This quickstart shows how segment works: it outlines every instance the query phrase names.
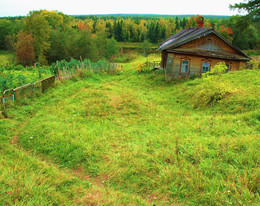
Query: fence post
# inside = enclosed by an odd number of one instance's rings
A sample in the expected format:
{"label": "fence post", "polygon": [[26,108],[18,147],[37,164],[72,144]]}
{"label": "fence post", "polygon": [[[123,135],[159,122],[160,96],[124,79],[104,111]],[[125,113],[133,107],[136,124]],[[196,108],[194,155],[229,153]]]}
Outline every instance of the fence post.
{"label": "fence post", "polygon": [[[6,97],[11,96],[12,101],[16,100],[15,99],[14,94],[14,90],[12,89],[7,89],[9,90],[5,90],[3,93],[3,107],[5,110],[5,105]],[[12,91],[12,93],[8,95],[4,95],[7,94],[5,93],[9,91]]]}
{"label": "fence post", "polygon": [[56,69],[58,79],[60,79],[60,77],[58,65],[58,61],[57,60]]}

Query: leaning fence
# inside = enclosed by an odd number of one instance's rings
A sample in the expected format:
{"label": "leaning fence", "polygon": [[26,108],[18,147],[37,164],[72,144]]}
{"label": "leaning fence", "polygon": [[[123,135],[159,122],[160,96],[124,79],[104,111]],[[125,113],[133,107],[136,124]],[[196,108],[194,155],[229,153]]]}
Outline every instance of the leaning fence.
{"label": "leaning fence", "polygon": [[2,94],[2,97],[0,101],[1,104],[3,109],[7,108],[6,107],[6,105],[9,101],[13,101],[18,100],[25,97],[29,97],[34,95],[38,93],[38,94],[43,93],[50,87],[55,83],[55,76],[51,76],[42,80],[32,83],[27,84],[16,88],[14,89],[9,89],[5,90]]}
{"label": "leaning fence", "polygon": [[95,65],[91,64],[87,64],[82,62],[82,64],[71,67],[66,66],[61,67],[61,65],[56,64],[55,67],[55,75],[41,80],[18,87],[14,89],[8,89],[2,92],[0,92],[0,110],[2,109],[6,109],[6,106],[10,101],[15,102],[15,101],[26,97],[30,97],[38,94],[45,93],[47,89],[53,85],[54,85],[55,81],[56,78],[60,80],[63,79],[69,79],[78,74],[76,73],[83,70],[95,73],[107,73],[111,74],[115,73],[118,66],[117,64],[106,63],[106,62],[101,64]]}

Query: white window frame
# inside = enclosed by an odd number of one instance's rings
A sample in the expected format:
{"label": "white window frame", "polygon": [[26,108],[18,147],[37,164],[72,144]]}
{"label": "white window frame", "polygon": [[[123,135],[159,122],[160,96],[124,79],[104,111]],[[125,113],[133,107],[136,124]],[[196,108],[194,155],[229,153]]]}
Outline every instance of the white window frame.
{"label": "white window frame", "polygon": [[[180,72],[183,73],[188,73],[189,72],[190,60],[182,60],[181,63],[181,67]],[[186,65],[184,65],[184,62],[185,62]],[[184,69],[183,65],[184,66],[186,67]],[[186,63],[187,61],[187,64]]]}

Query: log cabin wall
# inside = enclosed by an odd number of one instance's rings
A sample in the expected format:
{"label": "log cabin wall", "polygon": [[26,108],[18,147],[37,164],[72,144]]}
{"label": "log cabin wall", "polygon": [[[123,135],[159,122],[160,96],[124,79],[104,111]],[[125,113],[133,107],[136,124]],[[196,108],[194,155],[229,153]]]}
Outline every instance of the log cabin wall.
{"label": "log cabin wall", "polygon": [[[168,53],[168,58],[166,59],[171,60],[167,62],[166,77],[167,81],[183,76],[194,76],[201,75],[202,69],[202,63],[204,62],[208,62],[210,67],[209,69],[213,68],[216,64],[220,62],[224,62],[229,65],[230,65],[230,71],[233,71],[238,70],[241,66],[245,65],[245,62],[239,61],[224,60],[222,59],[209,58],[201,57],[179,54]],[[189,69],[188,74],[185,74],[181,73],[181,65],[183,60],[189,61]]]}

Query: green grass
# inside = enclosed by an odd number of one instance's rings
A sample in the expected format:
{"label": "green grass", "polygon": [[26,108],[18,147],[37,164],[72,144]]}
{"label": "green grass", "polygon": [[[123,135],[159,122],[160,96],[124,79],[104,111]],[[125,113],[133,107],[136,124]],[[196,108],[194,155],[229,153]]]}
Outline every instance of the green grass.
{"label": "green grass", "polygon": [[[118,42],[119,46],[125,49],[142,49],[142,44],[144,43],[134,42]],[[151,44],[151,49],[155,49],[154,50],[158,48],[158,44]]]}
{"label": "green grass", "polygon": [[6,64],[11,64],[11,65],[16,63],[16,56],[14,52],[0,50],[0,67],[3,66],[8,65]]}
{"label": "green grass", "polygon": [[[163,72],[136,73],[135,66],[144,62],[146,58],[140,58],[129,64],[123,64],[123,70],[116,75],[95,75],[79,81],[66,81],[49,90],[45,95],[14,105],[6,111],[9,118],[0,120],[1,139],[0,172],[1,192],[0,201],[5,205],[47,205],[51,204],[62,205],[93,204],[116,205],[227,205],[258,205],[259,199],[259,113],[259,70],[248,70],[233,72],[222,75],[221,80],[239,90],[239,92],[226,97],[213,106],[197,105],[197,94],[205,83],[201,78],[165,83]],[[159,57],[148,57],[154,60]]]}

